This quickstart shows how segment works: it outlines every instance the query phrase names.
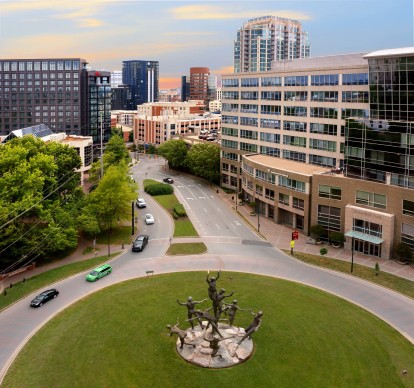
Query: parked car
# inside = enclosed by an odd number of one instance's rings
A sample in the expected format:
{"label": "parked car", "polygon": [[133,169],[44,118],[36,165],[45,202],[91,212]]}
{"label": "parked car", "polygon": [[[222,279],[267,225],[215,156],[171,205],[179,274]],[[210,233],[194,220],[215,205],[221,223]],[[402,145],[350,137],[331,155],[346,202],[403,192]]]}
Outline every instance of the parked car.
{"label": "parked car", "polygon": [[208,136],[206,140],[209,141],[213,141],[217,138],[213,136],[209,136],[209,138]]}
{"label": "parked car", "polygon": [[174,183],[174,180],[172,178],[166,177],[168,178],[164,178],[163,181],[170,184]]}
{"label": "parked car", "polygon": [[138,198],[136,202],[136,206],[139,208],[144,208],[146,207],[146,203],[144,199],[142,198]]}
{"label": "parked car", "polygon": [[45,303],[52,299],[56,298],[59,294],[59,291],[56,289],[50,289],[45,291],[44,291],[37,296],[31,301],[30,306],[33,307],[40,307]]}
{"label": "parked car", "polygon": [[86,276],[86,280],[90,282],[93,282],[111,273],[112,271],[112,267],[109,265],[107,263],[96,268],[92,271]]}
{"label": "parked car", "polygon": [[149,213],[147,214],[145,214],[145,222],[147,225],[152,224],[154,224],[155,221],[153,215]]}
{"label": "parked car", "polygon": [[149,239],[149,236],[147,235],[139,235],[134,241],[132,247],[132,251],[136,252],[137,251],[142,251],[148,243]]}

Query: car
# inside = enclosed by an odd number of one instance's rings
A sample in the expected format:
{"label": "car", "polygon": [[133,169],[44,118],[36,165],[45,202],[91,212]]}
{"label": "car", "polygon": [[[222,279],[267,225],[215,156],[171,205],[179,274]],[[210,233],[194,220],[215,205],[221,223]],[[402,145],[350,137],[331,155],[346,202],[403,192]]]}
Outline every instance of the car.
{"label": "car", "polygon": [[164,182],[171,184],[175,182],[174,181],[172,178],[168,177],[166,178],[164,178],[163,181]]}
{"label": "car", "polygon": [[112,267],[109,265],[107,263],[96,268],[92,271],[86,276],[86,280],[90,282],[93,282],[111,273],[112,271]]}
{"label": "car", "polygon": [[149,240],[149,236],[147,235],[139,235],[134,241],[132,247],[132,251],[142,251],[148,243]]}
{"label": "car", "polygon": [[55,298],[59,295],[59,291],[56,289],[50,289],[45,291],[44,291],[38,295],[30,302],[30,306],[33,307],[41,307],[42,305],[50,300]]}
{"label": "car", "polygon": [[209,136],[209,138],[208,136],[206,140],[209,141],[213,141],[217,138],[213,136]]}
{"label": "car", "polygon": [[133,182],[135,182],[135,179],[133,175],[131,175],[133,174],[129,175],[130,180]]}
{"label": "car", "polygon": [[136,206],[139,208],[144,208],[146,207],[146,203],[144,199],[142,198],[138,198],[136,202]]}
{"label": "car", "polygon": [[145,222],[147,225],[152,224],[154,224],[155,221],[153,215],[149,213],[147,214],[145,214]]}

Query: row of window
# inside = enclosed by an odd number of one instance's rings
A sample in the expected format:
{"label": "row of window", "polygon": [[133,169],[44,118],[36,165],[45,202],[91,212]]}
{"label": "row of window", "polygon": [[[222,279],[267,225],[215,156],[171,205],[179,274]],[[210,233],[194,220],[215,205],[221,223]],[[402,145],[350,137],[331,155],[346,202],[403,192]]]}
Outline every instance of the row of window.
{"label": "row of window", "polygon": [[[284,77],[264,77],[260,78],[256,77],[252,78],[226,78],[222,80],[222,88],[242,87],[275,86],[309,86],[309,76],[286,76]],[[321,75],[310,75],[310,86],[339,85],[339,74],[325,74]],[[368,85],[368,73],[352,73],[350,74],[342,74],[342,85]],[[282,78],[284,82],[282,83]]]}
{"label": "row of window", "polygon": [[80,70],[80,61],[78,60],[73,61],[69,60],[53,61],[44,60],[45,61],[0,61],[0,71],[41,71],[69,70],[73,70],[77,71]]}

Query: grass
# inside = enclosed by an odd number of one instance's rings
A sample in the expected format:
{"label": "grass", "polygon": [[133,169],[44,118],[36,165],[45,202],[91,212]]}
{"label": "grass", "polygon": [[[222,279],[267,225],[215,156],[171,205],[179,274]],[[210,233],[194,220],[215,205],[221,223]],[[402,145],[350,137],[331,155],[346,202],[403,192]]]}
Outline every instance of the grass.
{"label": "grass", "polygon": [[[109,260],[107,256],[94,257],[94,258],[65,265],[26,279],[25,283],[21,282],[13,284],[12,288],[8,287],[6,290],[7,295],[0,294],[0,311],[7,307],[16,301],[35,291],[40,289],[60,280],[95,267]],[[116,256],[120,253],[111,254],[111,258]]]}
{"label": "grass", "polygon": [[[413,282],[407,279],[402,278],[380,270],[377,277],[375,268],[372,268],[354,263],[352,274],[350,271],[350,263],[348,262],[331,258],[298,252],[294,252],[293,257],[309,264],[322,267],[349,274],[354,276],[391,289],[414,299],[414,291]],[[283,250],[287,254],[291,253],[287,250]]]}
{"label": "grass", "polygon": [[207,248],[205,244],[203,243],[174,243],[169,246],[169,248],[166,253],[168,255],[180,255],[201,254],[207,252]]}
{"label": "grass", "polygon": [[[410,387],[414,386],[414,373],[410,373],[414,362],[414,347],[402,335],[372,314],[342,299],[313,288],[279,279],[239,273],[223,273],[219,280],[219,286],[236,292],[240,307],[264,311],[262,326],[254,335],[255,351],[251,359],[236,367],[219,370],[211,370],[188,364],[175,351],[176,338],[167,336],[166,324],[175,324],[176,317],[180,317],[180,328],[188,328],[186,307],[177,305],[176,299],[185,300],[189,294],[199,301],[208,295],[204,272],[187,272],[164,275],[159,275],[123,282],[87,296],[52,319],[36,334],[22,350],[11,367],[3,383],[5,387],[112,387],[202,387],[223,386],[244,388],[257,387]],[[245,328],[253,317],[247,312],[239,312],[234,323]],[[409,369],[409,374],[401,375],[403,369]],[[208,307],[209,303],[205,302],[200,306]]]}

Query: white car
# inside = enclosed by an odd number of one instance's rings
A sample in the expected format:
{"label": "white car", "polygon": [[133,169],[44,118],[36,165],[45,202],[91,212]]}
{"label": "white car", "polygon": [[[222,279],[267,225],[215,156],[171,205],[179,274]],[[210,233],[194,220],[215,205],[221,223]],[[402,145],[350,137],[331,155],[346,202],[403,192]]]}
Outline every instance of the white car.
{"label": "white car", "polygon": [[147,214],[145,214],[145,222],[147,225],[152,224],[154,224],[155,221],[153,215],[149,213]]}
{"label": "white car", "polygon": [[136,202],[137,207],[140,208],[144,208],[146,207],[146,203],[144,199],[142,198],[138,198]]}

